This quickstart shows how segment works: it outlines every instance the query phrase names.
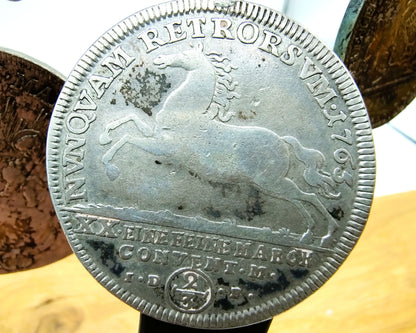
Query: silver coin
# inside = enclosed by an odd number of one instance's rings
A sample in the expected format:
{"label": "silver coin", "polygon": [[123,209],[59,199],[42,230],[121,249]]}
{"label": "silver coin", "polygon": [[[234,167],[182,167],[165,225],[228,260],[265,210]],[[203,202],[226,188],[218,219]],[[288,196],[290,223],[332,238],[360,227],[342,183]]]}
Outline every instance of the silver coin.
{"label": "silver coin", "polygon": [[295,305],[320,287],[344,261],[362,232],[370,209],[375,177],[374,147],[367,113],[359,92],[346,68],[333,53],[306,30],[278,12],[258,5],[243,2],[177,1],[156,6],[134,14],[105,33],[81,58],[65,85],[54,110],[48,135],[47,164],[49,185],[57,213],[74,252],[93,276],[115,296],[147,315],[179,325],[203,328],[237,327],[265,320]]}

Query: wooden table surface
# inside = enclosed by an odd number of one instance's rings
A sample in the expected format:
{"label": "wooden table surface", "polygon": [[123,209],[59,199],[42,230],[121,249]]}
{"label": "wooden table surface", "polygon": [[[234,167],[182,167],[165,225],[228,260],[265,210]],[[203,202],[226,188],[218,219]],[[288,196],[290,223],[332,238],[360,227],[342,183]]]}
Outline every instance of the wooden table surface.
{"label": "wooden table surface", "polygon": [[[269,332],[275,333],[302,332],[416,332],[416,229],[416,191],[375,198],[369,221],[361,238],[349,257],[334,276],[314,294],[293,308],[274,318]],[[0,275],[0,333],[43,333],[57,332],[61,333],[108,332],[137,332],[138,327],[139,313],[110,294],[94,280],[73,255],[63,260],[41,268],[19,273]]]}

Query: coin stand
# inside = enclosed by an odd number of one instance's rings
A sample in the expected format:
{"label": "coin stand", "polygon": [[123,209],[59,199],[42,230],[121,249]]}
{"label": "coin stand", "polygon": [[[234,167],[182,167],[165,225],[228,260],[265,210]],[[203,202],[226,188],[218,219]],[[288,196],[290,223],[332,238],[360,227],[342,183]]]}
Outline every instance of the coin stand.
{"label": "coin stand", "polygon": [[167,332],[174,333],[178,332],[183,333],[207,333],[209,332],[214,333],[218,332],[231,333],[266,333],[270,327],[272,319],[267,320],[262,322],[251,325],[238,328],[214,330],[198,329],[191,328],[175,325],[155,319],[141,313],[140,318],[139,333]]}

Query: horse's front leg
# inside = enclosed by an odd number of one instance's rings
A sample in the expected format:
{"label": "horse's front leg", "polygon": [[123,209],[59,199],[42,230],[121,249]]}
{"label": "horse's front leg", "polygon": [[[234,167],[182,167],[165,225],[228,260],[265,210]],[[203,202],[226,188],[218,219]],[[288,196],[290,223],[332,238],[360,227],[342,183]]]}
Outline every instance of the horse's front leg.
{"label": "horse's front leg", "polygon": [[103,155],[102,160],[105,166],[107,176],[108,176],[111,181],[115,180],[119,175],[120,171],[118,167],[110,163],[114,156],[117,152],[120,149],[127,143],[131,140],[131,136],[129,135],[125,135],[117,142]]}
{"label": "horse's front leg", "polygon": [[125,144],[130,142],[132,139],[131,135],[127,134],[126,134],[118,141],[112,146],[108,149],[108,151],[104,154],[102,158],[102,162],[106,165],[109,164],[112,159],[119,149],[121,149]]}
{"label": "horse's front leg", "polygon": [[118,141],[112,146],[108,150],[102,157],[102,162],[106,165],[110,163],[116,153],[127,143],[132,144],[145,151],[157,156],[167,155],[171,153],[172,147],[167,141],[160,138],[157,139],[153,138],[138,138],[133,136],[129,134],[126,134]]}
{"label": "horse's front leg", "polygon": [[108,144],[112,142],[112,138],[110,136],[110,131],[115,129],[120,126],[129,122],[129,121],[133,121],[138,130],[146,137],[150,137],[154,135],[154,128],[145,122],[141,120],[136,114],[131,114],[127,116],[114,121],[106,125],[104,130],[102,134],[100,135],[99,140],[100,144],[104,145]]}
{"label": "horse's front leg", "polygon": [[168,155],[172,153],[172,145],[169,144],[169,140],[164,140],[161,138],[156,139],[152,138],[134,137],[128,134],[126,134],[117,142],[103,155],[102,160],[106,168],[106,173],[110,180],[116,179],[119,175],[120,171],[118,167],[110,163],[114,157],[117,152],[126,144],[131,144],[136,146],[145,151],[157,156],[164,156]]}

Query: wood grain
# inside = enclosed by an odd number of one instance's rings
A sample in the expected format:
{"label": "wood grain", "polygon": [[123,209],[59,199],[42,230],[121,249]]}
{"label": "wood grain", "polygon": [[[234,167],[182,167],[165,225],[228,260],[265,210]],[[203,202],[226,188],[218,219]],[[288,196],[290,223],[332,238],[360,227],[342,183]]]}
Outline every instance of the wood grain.
{"label": "wood grain", "polygon": [[[313,295],[293,308],[274,318],[270,333],[307,332],[416,332],[416,243],[414,239],[416,232],[416,191],[384,197],[376,198],[366,229],[353,252],[335,275],[320,289]],[[97,332],[137,332],[139,313],[110,294],[94,280],[73,255],[45,267],[23,272],[0,275],[0,332],[4,333]]]}

